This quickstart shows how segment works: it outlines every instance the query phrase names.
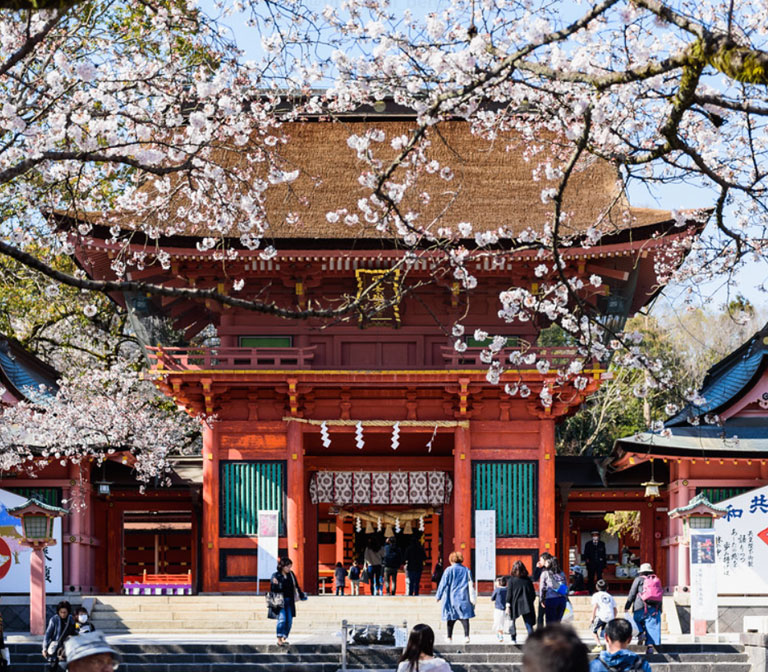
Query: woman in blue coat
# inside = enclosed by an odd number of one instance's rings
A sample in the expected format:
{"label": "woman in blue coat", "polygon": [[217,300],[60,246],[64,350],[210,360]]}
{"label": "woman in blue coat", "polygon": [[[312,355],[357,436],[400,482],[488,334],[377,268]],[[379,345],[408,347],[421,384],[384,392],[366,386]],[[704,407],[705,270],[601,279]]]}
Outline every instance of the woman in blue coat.
{"label": "woman in blue coat", "polygon": [[474,606],[475,594],[470,571],[463,564],[463,555],[458,551],[454,551],[449,555],[450,567],[445,570],[440,581],[436,596],[438,601],[443,600],[441,616],[442,620],[447,622],[447,642],[451,643],[455,622],[460,621],[464,630],[466,644],[470,642],[470,632],[469,619],[475,617]]}

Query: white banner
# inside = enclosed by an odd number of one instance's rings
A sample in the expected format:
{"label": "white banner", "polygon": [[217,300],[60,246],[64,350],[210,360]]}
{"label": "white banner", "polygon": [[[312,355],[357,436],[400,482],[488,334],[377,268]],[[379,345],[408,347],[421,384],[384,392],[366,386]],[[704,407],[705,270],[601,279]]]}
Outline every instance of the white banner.
{"label": "white banner", "polygon": [[768,486],[764,486],[732,498],[719,502],[718,506],[727,508],[727,514],[714,522],[716,536],[718,593],[722,594],[753,595],[768,595],[768,574],[765,569],[768,565]]}
{"label": "white banner", "polygon": [[495,580],[496,576],[496,510],[475,510],[475,562],[474,575],[476,580]]}
{"label": "white banner", "polygon": [[717,583],[717,572],[715,534],[713,530],[692,531],[690,535],[691,601],[691,620],[716,620],[718,616]]}
{"label": "white banner", "polygon": [[[19,544],[22,537],[21,519],[10,516],[7,509],[25,503],[28,498],[0,489],[0,594],[20,593],[25,594],[30,593],[30,566],[31,548]],[[46,593],[62,593],[62,522],[60,518],[54,521],[53,536],[57,543],[45,550]]]}
{"label": "white banner", "polygon": [[278,556],[279,515],[277,510],[258,510],[257,515],[258,546],[257,565],[257,578],[269,580],[277,568]]}

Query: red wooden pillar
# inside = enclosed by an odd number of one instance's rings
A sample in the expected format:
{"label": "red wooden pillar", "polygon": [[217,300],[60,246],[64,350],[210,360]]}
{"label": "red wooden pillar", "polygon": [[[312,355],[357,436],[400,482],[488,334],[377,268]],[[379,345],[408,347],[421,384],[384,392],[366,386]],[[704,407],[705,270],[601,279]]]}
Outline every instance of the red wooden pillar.
{"label": "red wooden pillar", "polygon": [[[640,515],[641,527],[641,558],[642,562],[653,563],[655,541],[654,537],[655,527],[655,520],[653,504],[650,501],[641,503]],[[657,570],[656,565],[653,570]]]}
{"label": "red wooden pillar", "polygon": [[555,471],[555,419],[545,418],[539,421],[540,430],[539,451],[539,500],[538,504],[539,516],[539,535],[541,547],[540,552],[546,551],[555,554],[556,548]]}
{"label": "red wooden pillar", "polygon": [[217,423],[208,424],[203,422],[203,521],[202,538],[203,546],[202,565],[203,583],[202,588],[204,592],[218,592],[219,588],[219,480],[218,436]]}
{"label": "red wooden pillar", "polygon": [[335,558],[336,562],[341,562],[344,566],[344,519],[340,516],[336,516],[335,537]]}
{"label": "red wooden pillar", "polygon": [[472,501],[471,496],[471,450],[469,429],[464,427],[457,427],[454,434],[454,488],[453,492],[454,532],[454,549],[462,552],[465,566],[470,566],[471,562]]}
{"label": "red wooden pillar", "polygon": [[288,556],[293,560],[294,570],[301,586],[305,584],[306,573],[304,548],[305,544],[305,534],[304,530],[305,520],[304,512],[305,502],[305,493],[304,489],[305,473],[302,425],[298,422],[288,422],[287,437],[288,464],[287,469],[287,532]]}

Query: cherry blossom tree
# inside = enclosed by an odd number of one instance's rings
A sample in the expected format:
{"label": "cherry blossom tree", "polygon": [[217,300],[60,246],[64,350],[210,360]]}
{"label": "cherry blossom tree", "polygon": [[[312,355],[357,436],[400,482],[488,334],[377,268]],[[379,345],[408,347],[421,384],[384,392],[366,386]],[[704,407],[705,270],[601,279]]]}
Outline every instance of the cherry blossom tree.
{"label": "cherry blossom tree", "polygon": [[132,467],[137,480],[147,482],[158,479],[161,484],[168,481],[170,468],[168,458],[179,454],[200,452],[200,419],[191,417],[168,400],[160,397],[151,382],[144,379],[134,363],[124,360],[112,367],[104,369],[90,368],[76,376],[61,378],[57,392],[41,390],[29,400],[4,409],[0,417],[0,472],[27,470],[33,474],[50,462],[75,463],[94,461],[97,465],[108,459],[118,459]]}
{"label": "cherry blossom tree", "polygon": [[[349,318],[359,313],[367,297],[345,298],[305,309],[260,300],[258,294],[238,294],[243,280],[235,277],[228,292],[137,282],[129,274],[153,264],[170,266],[160,240],[205,224],[207,234],[199,243],[223,262],[236,259],[240,249],[259,249],[266,260],[277,252],[263,241],[275,219],[266,204],[268,191],[294,183],[303,167],[285,163],[280,150],[291,141],[284,122],[346,113],[390,99],[418,115],[410,132],[391,139],[381,128],[349,137],[339,152],[354,152],[361,163],[358,185],[368,190],[354,213],[328,202],[328,221],[355,221],[390,236],[405,252],[395,268],[404,272],[425,253],[471,295],[477,286],[470,260],[527,248],[541,253],[539,291],[512,286],[499,294],[500,317],[511,322],[523,319],[558,324],[581,349],[582,360],[622,350],[630,362],[649,371],[649,385],[670,385],[669,370],[639,353],[636,341],[602,322],[585,297],[591,288],[568,271],[560,252],[573,244],[596,245],[607,232],[603,212],[587,230],[573,234],[564,195],[570,179],[596,158],[615,164],[624,190],[639,181],[649,187],[694,182],[712,193],[700,212],[673,214],[681,229],[711,220],[703,235],[671,245],[656,269],[662,281],[687,279],[695,283],[735,273],[749,259],[763,259],[766,235],[767,8],[761,1],[615,0],[567,5],[539,0],[447,0],[424,12],[397,11],[384,0],[351,0],[316,11],[313,2],[254,0],[221,10],[249,12],[252,37],[261,43],[262,57],[246,62],[218,18],[180,2],[113,1],[8,12],[0,16],[0,86],[4,95],[0,116],[0,204],[6,220],[0,235],[0,252],[58,282],[87,291],[128,291],[220,301],[228,305],[289,317]],[[505,228],[487,231],[468,214],[459,225],[447,225],[445,213],[426,219],[416,203],[428,201],[434,176],[446,183],[455,177],[450,161],[436,164],[427,151],[446,122],[464,119],[480,142],[494,143],[512,134],[518,139],[506,149],[526,154],[548,210],[538,226],[517,234]],[[110,228],[115,280],[101,281],[53,267],[52,256],[86,242],[97,224]],[[548,361],[500,359],[504,341],[490,336],[485,358],[491,383],[521,360],[548,369]],[[579,378],[583,360],[560,372],[562,379]],[[525,394],[522,386],[508,385],[509,394]],[[141,251],[130,244],[138,238],[148,241]],[[453,325],[459,348],[463,326]]]}

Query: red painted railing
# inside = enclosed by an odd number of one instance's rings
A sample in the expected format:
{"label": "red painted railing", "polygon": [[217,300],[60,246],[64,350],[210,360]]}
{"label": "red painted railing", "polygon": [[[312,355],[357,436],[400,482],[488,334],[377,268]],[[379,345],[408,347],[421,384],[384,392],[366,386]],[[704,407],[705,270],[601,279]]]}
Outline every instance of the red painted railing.
{"label": "red painted railing", "polygon": [[[154,371],[209,370],[226,369],[312,369],[317,345],[300,348],[229,348],[215,347],[211,348],[191,347],[186,348],[150,347],[148,352]],[[546,357],[552,370],[568,366],[578,355],[577,348],[561,347],[530,348],[522,352],[514,348],[504,348],[494,359],[501,361],[505,369],[535,369],[535,361]],[[458,352],[451,346],[443,346],[440,350],[442,361],[434,363],[430,366],[425,363],[402,367],[415,369],[434,368],[485,368],[489,365],[481,360],[482,348],[469,348],[463,352]],[[359,364],[327,363],[320,368],[359,368]],[[516,352],[520,355],[517,361],[511,363],[509,355]],[[369,366],[373,370],[387,367],[383,362],[381,366]],[[537,359],[529,361],[534,354]]]}
{"label": "red painted railing", "polygon": [[[531,347],[521,351],[519,348],[504,348],[495,355],[494,359],[501,362],[505,369],[535,369],[535,362],[545,358],[550,364],[550,368],[554,370],[568,365],[579,356],[578,349],[574,347]],[[489,366],[480,359],[484,348],[468,348],[463,352],[457,352],[453,346],[442,346],[441,353],[447,367],[453,368],[464,367],[484,367]],[[519,361],[511,362],[509,356],[514,353],[518,353]],[[529,361],[534,355],[536,360]]]}
{"label": "red painted railing", "polygon": [[191,348],[148,347],[148,354],[155,370],[200,370],[223,369],[296,368],[309,368],[314,358],[316,346],[301,348]]}

